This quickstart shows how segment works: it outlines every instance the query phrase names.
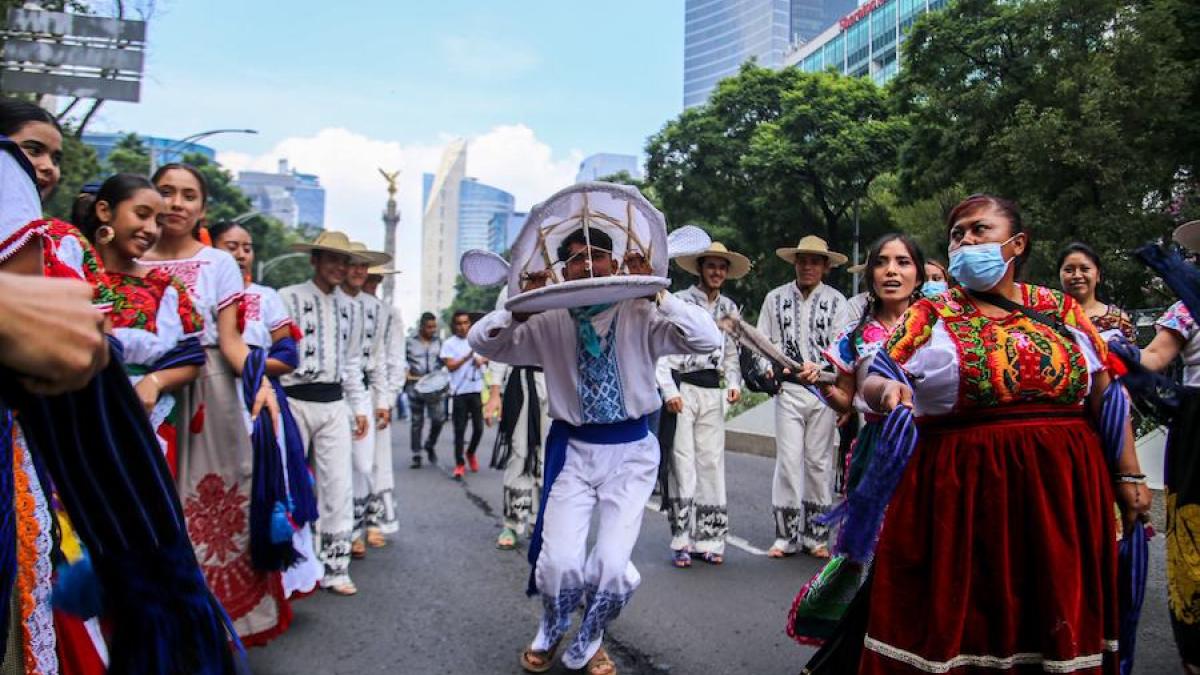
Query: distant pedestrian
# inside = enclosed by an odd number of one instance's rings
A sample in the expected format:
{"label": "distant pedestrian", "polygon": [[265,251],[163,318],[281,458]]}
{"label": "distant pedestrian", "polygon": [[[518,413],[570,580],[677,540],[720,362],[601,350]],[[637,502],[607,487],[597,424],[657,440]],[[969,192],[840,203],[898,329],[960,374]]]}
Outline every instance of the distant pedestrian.
{"label": "distant pedestrian", "polygon": [[[458,310],[452,317],[452,336],[443,343],[439,356],[450,373],[450,392],[454,438],[455,468],[452,476],[457,479],[463,479],[468,463],[473,474],[478,471],[477,449],[483,434],[483,412],[482,408],[483,368],[488,363],[487,359],[477,354],[465,339],[472,324],[470,313]],[[473,429],[468,443],[465,434],[468,421]]]}
{"label": "distant pedestrian", "polygon": [[1073,298],[1083,309],[1089,319],[1105,339],[1119,334],[1132,342],[1137,340],[1135,328],[1129,316],[1119,308],[1101,301],[1099,290],[1103,281],[1103,269],[1099,255],[1089,245],[1079,242],[1072,242],[1060,252],[1057,263],[1062,290]]}
{"label": "distant pedestrian", "polygon": [[[405,352],[407,367],[405,393],[411,408],[411,420],[410,431],[412,459],[410,467],[416,469],[422,467],[422,451],[431,465],[436,463],[436,444],[446,418],[446,399],[449,389],[450,378],[440,358],[442,341],[438,334],[438,322],[434,314],[426,311],[421,317],[415,334],[406,339]],[[429,419],[429,431],[427,436],[423,436],[425,419]]]}

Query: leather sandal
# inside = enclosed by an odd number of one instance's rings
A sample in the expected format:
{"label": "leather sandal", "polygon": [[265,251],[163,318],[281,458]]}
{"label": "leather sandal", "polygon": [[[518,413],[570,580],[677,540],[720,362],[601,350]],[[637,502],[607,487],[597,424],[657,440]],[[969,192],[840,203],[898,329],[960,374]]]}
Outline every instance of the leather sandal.
{"label": "leather sandal", "polygon": [[387,546],[388,541],[385,535],[380,530],[368,530],[366,534],[366,542],[369,547],[374,548],[383,548]]}
{"label": "leather sandal", "polygon": [[604,648],[600,647],[593,657],[587,663],[585,668],[588,675],[617,675],[617,670],[614,663],[607,654]]}
{"label": "leather sandal", "polygon": [[353,540],[351,547],[351,557],[354,559],[362,559],[366,557],[366,545],[361,538]]}
{"label": "leather sandal", "polygon": [[831,554],[827,546],[819,545],[818,546],[812,547],[807,550],[808,555],[814,558],[821,559],[830,559]]}
{"label": "leather sandal", "polygon": [[543,673],[548,671],[553,668],[556,655],[559,645],[558,641],[547,650],[534,650],[531,645],[525,648],[522,653],[520,659],[521,666],[525,671],[533,673]]}
{"label": "leather sandal", "polygon": [[766,554],[770,558],[780,559],[793,556],[795,555],[795,551],[787,551],[783,549],[775,547],[770,548]]}
{"label": "leather sandal", "polygon": [[347,597],[357,594],[357,586],[352,582],[346,582],[346,583],[325,587],[326,590],[336,595]]}
{"label": "leather sandal", "polygon": [[714,552],[705,552],[700,555],[701,560],[711,565],[722,565],[724,561],[722,554]]}
{"label": "leather sandal", "polygon": [[691,557],[689,553],[686,549],[672,549],[672,562],[675,568],[684,569],[691,567]]}

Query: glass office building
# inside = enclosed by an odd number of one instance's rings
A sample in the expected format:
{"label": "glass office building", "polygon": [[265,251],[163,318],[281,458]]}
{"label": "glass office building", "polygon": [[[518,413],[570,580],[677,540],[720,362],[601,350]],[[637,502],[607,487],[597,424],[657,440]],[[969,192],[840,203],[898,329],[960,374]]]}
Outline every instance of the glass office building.
{"label": "glass office building", "polygon": [[787,55],[785,65],[795,65],[807,72],[820,72],[832,68],[841,73],[856,76],[871,76],[879,85],[888,82],[899,70],[899,47],[918,16],[944,8],[949,0],[872,0],[864,3],[810,41],[798,47]]}
{"label": "glass office building", "polygon": [[[139,134],[138,137],[151,155],[155,165],[178,162],[187,154],[198,153],[215,162],[216,153],[211,147],[193,142],[181,142],[175,139],[152,136],[146,136]],[[88,132],[83,135],[81,140],[96,151],[98,159],[102,164],[126,133]]]}
{"label": "glass office building", "polygon": [[[476,178],[466,177],[460,180],[457,195],[457,229],[454,261],[458,260],[466,250],[479,249],[501,252],[503,248],[497,250],[497,245],[507,244],[507,230],[505,230],[503,239],[495,234],[494,218],[498,224],[503,221],[505,228],[514,211],[515,199],[511,193],[480,182]],[[423,174],[423,204],[428,205],[435,178],[433,174]]]}
{"label": "glass office building", "polygon": [[316,175],[297,172],[290,167],[286,159],[280,159],[277,172],[241,171],[235,183],[250,199],[255,210],[271,216],[291,227],[305,226],[320,229],[324,228],[325,208],[325,191]]}

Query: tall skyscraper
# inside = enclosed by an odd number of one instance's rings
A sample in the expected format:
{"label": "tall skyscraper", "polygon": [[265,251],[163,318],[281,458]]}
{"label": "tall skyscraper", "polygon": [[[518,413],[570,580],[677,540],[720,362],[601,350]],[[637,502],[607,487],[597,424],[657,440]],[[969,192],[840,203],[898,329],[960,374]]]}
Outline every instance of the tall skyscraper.
{"label": "tall skyscraper", "polygon": [[422,311],[441,311],[453,300],[461,255],[472,248],[502,252],[507,246],[496,248],[501,242],[494,229],[502,222],[506,224],[514,212],[514,196],[508,192],[465,176],[466,152],[465,141],[455,140],[444,152],[438,174],[423,174],[423,196]]}
{"label": "tall skyscraper", "polygon": [[438,311],[449,305],[454,295],[454,284],[458,270],[457,240],[459,227],[459,191],[465,174],[466,158],[466,143],[464,139],[456,139],[449,144],[444,152],[436,175],[425,174],[424,179],[422,218],[422,262],[421,311]]}
{"label": "tall skyscraper", "polygon": [[256,210],[273,217],[291,227],[306,227],[324,228],[325,206],[325,192],[317,175],[300,173],[289,167],[287,159],[279,159],[277,172],[241,171],[235,183],[250,199]]}
{"label": "tall skyscraper", "polygon": [[753,59],[762,67],[779,68],[785,65],[785,57],[791,45],[811,40],[839,18],[855,8],[856,0],[685,0],[684,107],[690,107],[705,103],[720,80],[735,74],[744,63]]}
{"label": "tall skyscraper", "polygon": [[589,156],[582,161],[575,179],[576,182],[594,181],[623,172],[636,179],[642,179],[642,172],[637,156],[608,153],[598,153]]}

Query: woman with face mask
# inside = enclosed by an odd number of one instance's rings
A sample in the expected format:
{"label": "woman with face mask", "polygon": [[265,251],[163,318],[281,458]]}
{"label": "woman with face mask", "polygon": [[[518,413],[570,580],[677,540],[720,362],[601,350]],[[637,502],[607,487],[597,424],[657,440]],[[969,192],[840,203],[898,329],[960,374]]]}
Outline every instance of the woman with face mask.
{"label": "woman with face mask", "polygon": [[950,283],[950,277],[946,266],[939,261],[932,259],[926,259],[924,266],[925,280],[920,288],[923,296],[932,298],[941,294],[948,290]]}
{"label": "woman with face mask", "polygon": [[[160,237],[140,262],[178,277],[185,285],[205,324],[199,339],[206,352],[206,363],[198,379],[178,392],[180,411],[176,486],[183,504],[188,529],[205,577],[230,616],[241,639],[248,645],[262,644],[285,631],[292,617],[277,570],[258,569],[252,561],[250,530],[254,463],[250,432],[246,425],[235,423],[246,416],[240,378],[251,352],[238,326],[238,306],[245,289],[243,276],[231,254],[202,244],[200,237],[208,195],[207,184],[198,170],[186,164],[165,164],[150,179],[164,199],[164,210],[159,215]],[[250,416],[252,422],[266,405],[273,419],[279,419],[270,379],[263,377]]]}
{"label": "woman with face mask", "polygon": [[[866,379],[871,361],[900,325],[901,320],[912,303],[921,297],[928,267],[921,251],[912,239],[902,234],[888,234],[877,241],[869,250],[865,266],[868,304],[866,313],[824,352],[825,357],[837,370],[837,382],[821,385],[821,394],[838,415],[852,412],[864,414],[866,423],[859,432],[851,451],[845,492],[852,496],[880,438],[883,417],[868,406],[859,393],[861,383]],[[853,598],[866,571],[868,561],[854,559],[845,555],[840,540],[834,548],[834,556],[796,596],[789,618],[787,633],[802,644],[822,644],[832,633],[836,623]]]}
{"label": "woman with face mask", "polygon": [[1098,255],[1089,245],[1079,242],[1073,242],[1065,247],[1059,254],[1057,267],[1062,290],[1076,301],[1095,327],[1106,340],[1118,334],[1133,342],[1136,338],[1136,332],[1130,317],[1117,307],[1099,300],[1099,289],[1102,279],[1102,266]]}
{"label": "woman with face mask", "polygon": [[1094,419],[1104,407],[1104,394],[1109,383],[1106,346],[1075,300],[1057,291],[1015,281],[1017,268],[1030,251],[1030,238],[1015,204],[996,196],[974,194],[952,209],[947,221],[951,274],[962,284],[937,297],[915,302],[871,365],[895,377],[871,373],[862,386],[863,399],[879,414],[907,406],[916,420],[916,445],[898,476],[874,554],[869,591],[855,615],[866,633],[844,643],[852,653],[849,670],[861,673],[952,672],[1009,663],[1047,671],[1070,663],[1069,672],[1116,673],[1118,632],[1117,539],[1113,502],[1118,502],[1126,529],[1149,507],[1150,495],[1142,478],[1128,420],[1123,424],[1124,451],[1111,473]]}

